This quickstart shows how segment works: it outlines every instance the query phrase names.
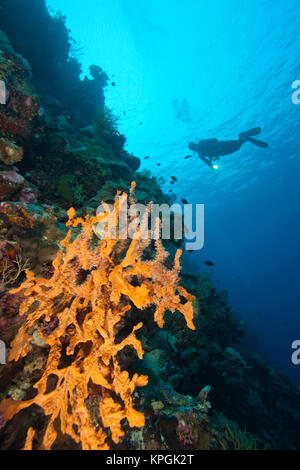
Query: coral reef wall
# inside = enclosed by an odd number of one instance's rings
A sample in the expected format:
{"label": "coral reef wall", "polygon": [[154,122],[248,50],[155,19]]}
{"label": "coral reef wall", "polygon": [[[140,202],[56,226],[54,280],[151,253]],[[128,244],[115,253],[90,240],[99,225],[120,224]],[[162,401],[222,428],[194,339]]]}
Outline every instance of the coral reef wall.
{"label": "coral reef wall", "polygon": [[100,68],[95,66],[91,68],[92,79],[85,78],[82,82],[80,78],[81,72],[81,66],[76,57],[76,51],[77,47],[75,41],[71,39],[69,32],[64,22],[64,17],[59,14],[51,17],[47,9],[45,0],[3,0],[1,4],[0,29],[7,34],[15,51],[23,56],[30,64],[34,83],[40,93],[48,95],[60,101],[64,107],[68,109],[77,125],[84,125],[89,123],[95,113],[97,106],[104,107],[104,90],[108,77]]}
{"label": "coral reef wall", "polygon": [[[136,181],[135,196],[137,202],[171,203],[173,199],[163,193],[159,180],[146,171],[139,171],[140,158],[126,151],[126,138],[119,133],[117,120],[105,105],[104,91],[109,79],[99,66],[91,66],[89,78],[81,79],[81,67],[76,57],[76,44],[67,29],[62,14],[50,15],[43,0],[2,0],[0,16],[0,79],[6,84],[6,104],[0,104],[0,338],[7,347],[8,363],[0,365],[0,449],[15,449],[37,447],[67,449],[111,447],[121,449],[240,449],[271,448],[299,449],[300,393],[281,371],[268,367],[258,354],[241,352],[238,345],[243,332],[224,296],[217,291],[208,274],[188,272],[180,268],[177,250],[182,241],[170,239],[162,245],[151,242],[142,249],[135,245],[119,247],[112,242],[99,243],[92,229],[96,209],[101,202],[114,203],[117,191],[128,193],[132,181]],[[72,427],[65,392],[77,411],[73,394],[83,400]],[[57,422],[60,404],[64,407],[60,427]],[[93,361],[92,378],[87,372],[89,361]],[[74,210],[67,212],[70,207],[75,207],[79,218],[75,219]],[[81,372],[85,378],[84,383],[79,379]],[[71,232],[66,234],[66,222]],[[63,311],[68,316],[61,321]]]}

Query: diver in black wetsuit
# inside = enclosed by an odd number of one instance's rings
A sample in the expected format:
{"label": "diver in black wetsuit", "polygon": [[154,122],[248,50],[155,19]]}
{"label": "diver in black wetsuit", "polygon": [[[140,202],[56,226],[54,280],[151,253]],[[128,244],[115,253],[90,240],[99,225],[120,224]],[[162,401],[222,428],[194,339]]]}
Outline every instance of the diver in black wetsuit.
{"label": "diver in black wetsuit", "polygon": [[239,134],[239,139],[237,140],[219,141],[217,138],[202,140],[197,143],[191,141],[188,146],[190,150],[197,152],[200,159],[205,162],[208,166],[213,167],[213,161],[218,160],[220,156],[228,155],[237,151],[238,151],[245,142],[250,142],[257,146],[264,148],[268,147],[268,144],[262,141],[253,138],[253,136],[260,134],[261,130],[260,126],[246,131]]}

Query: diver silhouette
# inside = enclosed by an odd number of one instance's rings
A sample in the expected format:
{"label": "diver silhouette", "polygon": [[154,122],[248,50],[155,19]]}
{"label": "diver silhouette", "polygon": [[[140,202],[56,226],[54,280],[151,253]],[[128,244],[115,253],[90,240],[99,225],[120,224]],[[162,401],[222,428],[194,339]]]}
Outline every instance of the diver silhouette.
{"label": "diver silhouette", "polygon": [[187,145],[189,149],[198,153],[199,158],[209,166],[213,168],[213,161],[218,160],[220,156],[228,155],[238,151],[245,142],[250,142],[255,145],[264,148],[268,147],[268,144],[262,141],[252,138],[261,133],[261,127],[256,127],[247,131],[246,131],[239,134],[239,139],[237,140],[220,141],[216,138],[201,140],[197,143],[195,142],[191,142]]}

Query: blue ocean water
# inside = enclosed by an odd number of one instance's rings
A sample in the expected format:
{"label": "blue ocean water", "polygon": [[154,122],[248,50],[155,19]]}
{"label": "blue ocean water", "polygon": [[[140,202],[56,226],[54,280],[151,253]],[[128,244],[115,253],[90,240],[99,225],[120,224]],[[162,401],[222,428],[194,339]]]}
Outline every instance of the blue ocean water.
{"label": "blue ocean water", "polygon": [[[184,254],[185,267],[198,271],[209,270],[203,263],[208,259],[215,263],[212,278],[220,290],[227,290],[229,302],[244,323],[245,335],[243,347],[263,351],[270,363],[284,368],[298,384],[300,367],[291,363],[291,342],[300,338],[299,240],[300,228],[299,215],[300,193],[299,189],[300,161],[298,126],[300,122],[300,106],[292,103],[292,82],[300,78],[299,61],[300,39],[300,3],[296,0],[213,0],[209,2],[202,0],[85,0],[49,0],[49,6],[66,14],[68,27],[82,49],[78,54],[87,74],[90,63],[99,64],[116,84],[107,88],[106,103],[119,118],[119,130],[127,136],[127,150],[142,158],[142,167],[165,179],[164,191],[173,190],[179,202],[183,196],[191,203],[205,203],[205,245],[202,251]],[[205,166],[195,155],[186,161],[184,157],[191,152],[187,148],[188,141],[206,138],[233,139],[241,132],[259,124],[262,128],[261,138],[270,144],[266,150],[246,143],[239,152],[221,159],[217,171]],[[179,181],[172,186],[168,183],[171,175],[175,175]]]}

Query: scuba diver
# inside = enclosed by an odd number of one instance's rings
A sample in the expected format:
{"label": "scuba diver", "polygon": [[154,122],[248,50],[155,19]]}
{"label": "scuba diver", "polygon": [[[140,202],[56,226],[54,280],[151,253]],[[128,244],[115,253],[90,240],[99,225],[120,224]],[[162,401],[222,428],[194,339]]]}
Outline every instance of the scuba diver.
{"label": "scuba diver", "polygon": [[198,153],[199,158],[209,166],[213,168],[217,168],[217,166],[213,165],[213,161],[218,160],[220,156],[228,155],[237,151],[238,151],[245,142],[250,142],[255,145],[264,148],[268,147],[268,144],[262,141],[253,138],[253,136],[260,134],[261,130],[260,126],[247,131],[243,132],[238,135],[240,139],[236,140],[220,141],[217,138],[201,140],[198,143],[194,142],[190,142],[188,145],[189,149]]}

